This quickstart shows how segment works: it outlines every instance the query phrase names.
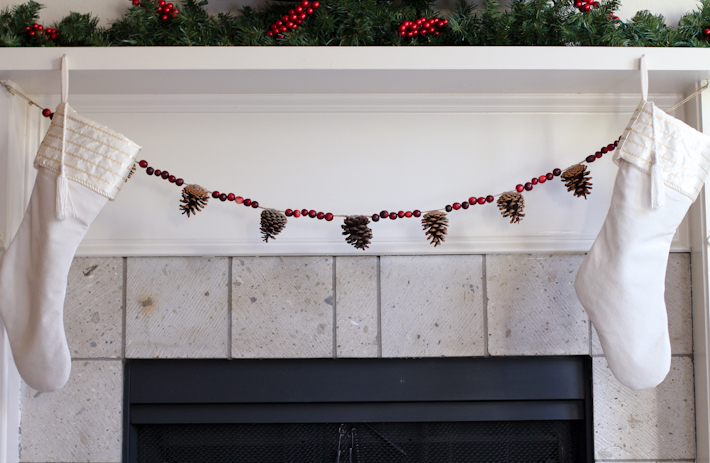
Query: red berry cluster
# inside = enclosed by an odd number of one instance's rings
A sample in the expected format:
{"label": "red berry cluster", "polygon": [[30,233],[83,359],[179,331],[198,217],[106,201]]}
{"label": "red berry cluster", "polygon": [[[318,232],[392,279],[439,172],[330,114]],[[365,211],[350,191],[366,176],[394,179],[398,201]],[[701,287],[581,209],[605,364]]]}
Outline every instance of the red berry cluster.
{"label": "red berry cluster", "polygon": [[319,1],[302,0],[296,8],[289,10],[288,14],[283,16],[282,18],[271,25],[271,30],[267,32],[268,37],[284,38],[283,33],[297,29],[309,15],[313,14],[315,9],[319,8],[320,4]]}
{"label": "red berry cluster", "polygon": [[429,19],[423,17],[413,21],[405,21],[399,26],[398,30],[399,36],[413,38],[420,35],[424,36],[428,34],[438,37],[441,33],[436,29],[440,29],[448,24],[448,20],[444,19],[433,18]]}
{"label": "red berry cluster", "polygon": [[301,210],[295,209],[288,209],[284,212],[287,217],[295,217],[297,218],[302,216],[305,217],[316,218],[320,220],[332,221],[335,215],[331,213],[316,212],[315,210],[309,210],[305,208]]}
{"label": "red berry cluster", "polygon": [[31,38],[43,33],[46,35],[48,39],[52,40],[56,40],[58,35],[57,29],[53,28],[47,28],[45,29],[42,25],[37,23],[33,23],[33,24],[25,28]]}
{"label": "red berry cluster", "polygon": [[592,8],[596,8],[600,5],[598,1],[590,0],[574,0],[574,6],[581,12],[587,12],[591,11]]}
{"label": "red berry cluster", "polygon": [[177,186],[181,186],[184,184],[184,180],[181,178],[176,178],[176,176],[172,175],[167,171],[162,171],[149,166],[147,161],[142,160],[138,163],[141,168],[147,169],[146,170],[147,175],[155,175],[156,177],[160,177],[167,180],[171,183],[175,183]]}
{"label": "red berry cluster", "polygon": [[[156,9],[156,15],[163,21],[167,21],[172,18],[174,18],[178,15],[179,11],[172,3],[167,3],[163,0],[160,0]],[[135,6],[144,6],[144,3],[139,0],[132,0],[132,4]]]}

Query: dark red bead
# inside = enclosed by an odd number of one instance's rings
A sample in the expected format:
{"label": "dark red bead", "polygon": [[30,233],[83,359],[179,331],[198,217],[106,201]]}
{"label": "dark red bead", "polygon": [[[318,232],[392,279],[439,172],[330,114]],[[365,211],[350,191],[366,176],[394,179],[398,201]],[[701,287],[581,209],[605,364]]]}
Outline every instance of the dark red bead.
{"label": "dark red bead", "polygon": [[326,221],[332,221],[334,217],[335,216],[331,213],[326,213],[325,216]]}
{"label": "dark red bead", "polygon": [[161,174],[161,177],[164,179],[168,179],[170,175],[169,172],[165,171],[164,170]]}
{"label": "dark red bead", "polygon": [[139,163],[139,165],[141,168],[145,168],[149,166],[148,165],[147,161],[143,160],[142,159]]}
{"label": "dark red bead", "polygon": [[596,152],[594,156],[597,158],[601,158],[603,155],[604,154],[600,151]]}
{"label": "dark red bead", "polygon": [[175,183],[176,183],[177,186],[182,186],[184,184],[184,180],[180,178],[178,178]]}
{"label": "dark red bead", "polygon": [[171,183],[175,183],[176,179],[177,178],[173,175],[171,175],[168,177],[168,181]]}
{"label": "dark red bead", "polygon": [[293,212],[293,216],[297,218],[301,216],[301,211],[297,210],[294,210]]}
{"label": "dark red bead", "polygon": [[454,208],[450,205],[446,205],[445,208],[446,212],[451,212],[453,209]]}
{"label": "dark red bead", "polygon": [[155,170],[151,167],[149,167],[146,169],[146,173],[149,175],[153,175],[154,171]]}
{"label": "dark red bead", "polygon": [[403,218],[405,216],[405,212],[403,211],[399,211],[397,214],[397,215],[399,218]]}
{"label": "dark red bead", "polygon": [[311,210],[308,212],[308,216],[311,218],[315,218],[317,216],[317,212],[315,210]]}
{"label": "dark red bead", "polygon": [[373,222],[378,222],[380,219],[380,215],[378,214],[373,214],[372,219]]}
{"label": "dark red bead", "polygon": [[160,169],[156,169],[154,173],[155,176],[161,176],[162,172]]}
{"label": "dark red bead", "polygon": [[392,220],[394,220],[398,217],[397,214],[398,213],[392,212],[389,214],[389,218]]}
{"label": "dark red bead", "polygon": [[410,218],[412,217],[413,213],[411,211],[407,211],[406,213],[405,211],[405,217]]}
{"label": "dark red bead", "polygon": [[562,172],[561,169],[557,168],[556,167],[553,171],[553,175],[556,176],[560,176]]}
{"label": "dark red bead", "polygon": [[469,198],[468,202],[472,205],[473,205],[477,203],[477,198],[472,196],[472,197]]}
{"label": "dark red bead", "polygon": [[251,206],[253,208],[257,208],[259,207],[259,203],[256,201],[252,201]]}
{"label": "dark red bead", "polygon": [[525,185],[525,190],[530,191],[534,188],[533,187],[532,183],[528,182]]}
{"label": "dark red bead", "polygon": [[305,217],[307,217],[309,213],[308,209],[305,209],[305,208],[301,210],[301,215]]}
{"label": "dark red bead", "polygon": [[318,212],[317,215],[317,219],[320,220],[321,220],[325,218],[325,213],[321,212]]}
{"label": "dark red bead", "polygon": [[484,197],[479,197],[477,200],[477,204],[482,205],[486,203],[486,198]]}
{"label": "dark red bead", "polygon": [[246,199],[244,199],[243,204],[247,207],[251,205],[252,204],[252,200],[248,198]]}
{"label": "dark red bead", "polygon": [[595,155],[590,155],[586,157],[586,162],[591,163],[595,161],[597,159]]}
{"label": "dark red bead", "polygon": [[219,195],[219,199],[224,202],[225,201],[227,200],[227,194],[222,193],[222,194]]}
{"label": "dark red bead", "polygon": [[461,207],[464,209],[468,209],[470,206],[469,202],[465,201],[461,204]]}
{"label": "dark red bead", "polygon": [[234,201],[235,197],[236,197],[233,193],[229,193],[227,196],[227,199],[230,201]]}
{"label": "dark red bead", "polygon": [[459,203],[454,203],[453,205],[453,209],[455,210],[459,210],[461,208],[461,204]]}
{"label": "dark red bead", "polygon": [[610,145],[606,145],[608,146],[606,147],[608,151],[613,151],[616,147],[616,145],[614,144],[608,144]]}
{"label": "dark red bead", "polygon": [[489,195],[485,198],[485,201],[489,203],[493,202],[495,198],[493,197],[495,196]]}
{"label": "dark red bead", "polygon": [[285,215],[288,217],[289,217],[293,216],[294,212],[292,209],[288,209],[285,211]]}
{"label": "dark red bead", "polygon": [[605,147],[603,147],[600,149],[601,153],[605,154],[608,153],[609,150]]}
{"label": "dark red bead", "polygon": [[518,192],[522,192],[524,190],[524,186],[522,184],[518,184],[516,187],[516,191]]}
{"label": "dark red bead", "polygon": [[616,141],[613,143],[614,147],[618,147],[619,141],[618,139],[617,141]]}
{"label": "dark red bead", "polygon": [[553,180],[554,176],[552,173],[547,173],[546,176],[547,180]]}
{"label": "dark red bead", "polygon": [[42,114],[45,117],[49,117],[52,113],[53,112],[49,109],[43,109]]}
{"label": "dark red bead", "polygon": [[381,218],[387,218],[389,216],[389,212],[386,210],[382,210],[380,213]]}
{"label": "dark red bead", "polygon": [[218,191],[213,191],[212,193],[212,197],[214,198],[218,198],[220,194],[220,192]]}
{"label": "dark red bead", "polygon": [[421,215],[421,211],[419,210],[414,210],[413,212],[413,216],[416,217],[420,217]]}
{"label": "dark red bead", "polygon": [[530,183],[534,184],[532,185],[536,185],[538,184],[538,180],[537,178],[533,178]]}

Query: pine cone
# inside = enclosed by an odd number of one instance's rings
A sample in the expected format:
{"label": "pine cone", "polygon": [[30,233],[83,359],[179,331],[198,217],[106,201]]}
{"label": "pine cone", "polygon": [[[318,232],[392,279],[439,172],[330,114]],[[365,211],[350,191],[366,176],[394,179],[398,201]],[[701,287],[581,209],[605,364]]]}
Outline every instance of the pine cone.
{"label": "pine cone", "polygon": [[189,218],[191,214],[195,214],[203,208],[205,207],[209,199],[209,192],[198,185],[192,184],[184,187],[182,193],[182,197],[180,209],[183,211],[182,214],[187,214]]}
{"label": "pine cone", "polygon": [[279,234],[284,229],[287,222],[287,217],[282,213],[273,209],[264,209],[261,214],[261,231],[265,242],[268,242],[269,238],[275,239],[275,235]]}
{"label": "pine cone", "polygon": [[369,223],[369,218],[365,216],[349,216],[345,218],[342,228],[344,230],[343,235],[348,235],[345,240],[350,244],[352,244],[356,248],[364,250],[368,247],[372,238],[372,230],[367,226]]}
{"label": "pine cone", "polygon": [[590,183],[591,177],[586,165],[582,164],[577,164],[564,171],[561,175],[561,178],[565,183],[569,191],[574,191],[574,196],[579,197],[584,196],[586,198],[592,188],[592,183]]}
{"label": "pine cone", "polygon": [[511,223],[519,223],[525,215],[523,212],[524,208],[524,200],[523,195],[518,192],[508,192],[501,195],[497,201],[499,209],[504,217],[511,217]]}
{"label": "pine cone", "polygon": [[425,214],[422,219],[422,224],[430,243],[434,245],[435,247],[445,241],[444,237],[447,233],[448,219],[445,212],[437,211],[433,211]]}
{"label": "pine cone", "polygon": [[135,162],[131,170],[128,174],[126,180],[125,178],[125,182],[128,182],[128,179],[130,179],[136,171],[137,169],[137,165]]}

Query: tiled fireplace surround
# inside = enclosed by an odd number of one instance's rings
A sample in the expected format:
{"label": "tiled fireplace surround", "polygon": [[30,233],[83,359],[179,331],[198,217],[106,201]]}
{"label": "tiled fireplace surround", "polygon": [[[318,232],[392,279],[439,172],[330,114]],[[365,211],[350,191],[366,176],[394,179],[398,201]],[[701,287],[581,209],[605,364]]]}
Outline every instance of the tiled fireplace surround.
{"label": "tiled fireplace surround", "polygon": [[695,432],[690,273],[690,255],[676,252],[670,256],[666,281],[666,292],[673,356],[671,373],[657,389],[633,392],[618,384],[609,371],[587,317],[574,294],[573,279],[584,256],[576,254],[544,255],[457,255],[357,257],[244,257],[76,258],[70,272],[64,322],[73,359],[71,379],[59,392],[43,394],[22,385],[21,462],[81,462],[116,463],[121,461],[123,360],[133,358],[230,358],[401,357],[541,355],[593,355],[593,373],[595,454],[597,461],[695,461]]}

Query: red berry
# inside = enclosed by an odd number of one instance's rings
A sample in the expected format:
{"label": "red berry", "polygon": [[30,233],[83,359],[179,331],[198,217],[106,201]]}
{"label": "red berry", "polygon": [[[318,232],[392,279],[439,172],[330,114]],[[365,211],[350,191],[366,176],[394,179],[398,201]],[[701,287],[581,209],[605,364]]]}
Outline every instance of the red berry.
{"label": "red berry", "polygon": [[610,145],[606,145],[608,146],[606,147],[608,151],[612,151],[615,150],[616,146],[615,144],[608,144]]}
{"label": "red berry", "polygon": [[446,212],[451,212],[453,209],[454,208],[450,205],[446,205],[445,208]]}
{"label": "red berry", "polygon": [[139,162],[139,166],[142,168],[146,168],[148,165],[147,161],[143,160],[142,160]]}
{"label": "red berry", "polygon": [[597,159],[595,155],[590,155],[586,157],[586,162],[590,163],[595,161]]}
{"label": "red berry", "polygon": [[257,208],[259,207],[259,203],[256,201],[252,201],[251,206],[253,208]]}
{"label": "red berry", "polygon": [[224,202],[225,201],[226,201],[228,197],[227,194],[223,193],[219,195],[219,199]]}
{"label": "red berry", "polygon": [[290,9],[288,14],[291,15],[295,14],[295,10],[294,9]]}
{"label": "red berry", "polygon": [[472,197],[469,198],[468,202],[472,205],[473,205],[477,203],[477,198],[472,196]]}
{"label": "red berry", "polygon": [[42,114],[45,117],[49,117],[52,113],[53,112],[49,109],[43,109]]}
{"label": "red berry", "polygon": [[516,191],[518,192],[522,192],[524,190],[524,186],[522,184],[518,184],[517,186],[516,184]]}
{"label": "red berry", "polygon": [[168,181],[171,183],[175,183],[176,179],[177,178],[173,175],[171,175],[168,177]]}
{"label": "red berry", "polygon": [[553,180],[554,176],[552,173],[547,173],[546,176],[547,180]]}
{"label": "red berry", "polygon": [[233,193],[229,193],[227,196],[227,199],[230,201],[234,201],[235,197],[236,197]]}
{"label": "red berry", "polygon": [[212,197],[214,198],[218,198],[220,194],[220,192],[218,191],[213,191],[212,193]]}
{"label": "red berry", "polygon": [[541,183],[541,184],[546,182],[547,180],[547,179],[546,175],[541,175],[538,179],[539,183]]}
{"label": "red berry", "polygon": [[453,209],[455,210],[459,210],[461,208],[461,204],[457,202],[453,204]]}
{"label": "red berry", "polygon": [[444,25],[447,25],[449,21],[447,20],[449,19],[445,19],[442,21]]}
{"label": "red berry", "polygon": [[252,200],[248,198],[246,198],[245,200],[244,198],[243,204],[247,207],[248,207],[252,204]]}
{"label": "red berry", "polygon": [[710,36],[710,28],[706,28],[703,32],[705,36]]}
{"label": "red berry", "polygon": [[315,9],[319,8],[320,4],[319,1],[314,1],[312,4],[312,8]]}
{"label": "red berry", "polygon": [[312,8],[308,8],[306,11],[306,12],[308,15],[312,14],[314,10]]}
{"label": "red berry", "polygon": [[272,31],[268,31],[270,32],[267,32],[267,36],[273,37],[274,33]]}
{"label": "red berry", "polygon": [[586,4],[583,6],[583,10],[586,12],[589,12],[591,10],[592,6],[590,4]]}
{"label": "red berry", "polygon": [[325,216],[326,221],[332,221],[334,217],[335,216],[331,213],[326,213]]}
{"label": "red berry", "polygon": [[240,196],[238,196],[235,198],[235,202],[238,204],[242,204],[244,200],[244,198]]}
{"label": "red berry", "polygon": [[168,171],[163,171],[161,175],[162,178],[164,179],[168,179],[170,175]]}
{"label": "red berry", "polygon": [[134,5],[138,5],[140,4],[140,0],[132,0],[132,4]]}
{"label": "red berry", "polygon": [[156,169],[154,173],[156,177],[157,176],[161,176],[162,172],[160,169]]}
{"label": "red berry", "polygon": [[287,217],[291,217],[293,215],[294,211],[291,209],[287,209],[284,213]]}
{"label": "red berry", "polygon": [[318,212],[317,215],[317,219],[321,220],[324,219],[325,215],[326,214],[322,212]]}
{"label": "red berry", "polygon": [[536,178],[535,178],[531,179],[532,186],[533,185],[537,185],[538,183],[538,179]]}
{"label": "red berry", "polygon": [[379,214],[373,214],[371,218],[373,222],[377,222],[381,219],[380,218]]}
{"label": "red berry", "polygon": [[178,178],[175,182],[177,186],[182,186],[184,184],[184,180],[180,178]]}
{"label": "red berry", "polygon": [[484,197],[480,197],[477,199],[477,203],[480,205],[482,205],[486,203],[486,198]]}
{"label": "red berry", "polygon": [[493,197],[495,196],[489,195],[488,195],[485,200],[489,203],[493,202],[495,198]]}
{"label": "red berry", "polygon": [[36,34],[36,32],[34,31],[30,31],[29,34],[31,36],[35,36]]}
{"label": "red berry", "polygon": [[597,158],[601,158],[603,155],[604,154],[600,151],[596,152],[594,156]]}
{"label": "red berry", "polygon": [[309,212],[308,210],[304,208],[304,209],[301,210],[301,215],[305,217],[308,216]]}
{"label": "red berry", "polygon": [[556,176],[560,176],[562,172],[561,169],[557,168],[553,170],[553,175]]}
{"label": "red berry", "polygon": [[525,185],[525,190],[530,191],[534,188],[533,187],[532,183],[528,182]]}
{"label": "red berry", "polygon": [[298,18],[300,21],[301,19],[301,21],[306,19],[307,15],[306,13],[301,13]]}
{"label": "red berry", "polygon": [[310,4],[309,0],[304,0],[301,2],[301,6],[306,7],[308,7]]}
{"label": "red berry", "polygon": [[397,215],[399,218],[403,218],[405,216],[405,212],[400,210],[397,214]]}
{"label": "red berry", "polygon": [[317,216],[317,212],[315,210],[311,210],[308,212],[308,216],[311,218],[315,218]]}
{"label": "red berry", "polygon": [[301,216],[301,211],[297,210],[294,210],[293,212],[293,216],[297,218]]}
{"label": "red berry", "polygon": [[397,213],[393,212],[392,211],[389,215],[389,218],[392,220],[394,220],[398,217]]}
{"label": "red berry", "polygon": [[421,211],[417,210],[414,210],[413,213],[412,213],[414,217],[420,217],[421,215]]}
{"label": "red berry", "polygon": [[389,212],[386,210],[382,210],[380,213],[381,218],[387,218],[389,216]]}
{"label": "red berry", "polygon": [[407,211],[406,213],[405,211],[405,217],[410,218],[412,217],[413,213],[411,211]]}
{"label": "red berry", "polygon": [[166,21],[168,20],[168,16],[166,15],[162,15],[161,18],[162,21]]}
{"label": "red berry", "polygon": [[609,150],[605,147],[604,147],[600,149],[601,153],[605,154],[608,153]]}
{"label": "red berry", "polygon": [[402,31],[398,34],[403,37],[407,35],[408,34],[404,31]]}
{"label": "red berry", "polygon": [[173,18],[176,17],[179,12],[179,10],[177,9],[173,9],[171,13],[171,15]]}
{"label": "red berry", "polygon": [[155,170],[151,167],[149,167],[146,169],[146,173],[149,175],[153,175],[154,171]]}
{"label": "red berry", "polygon": [[301,6],[297,6],[295,9],[296,12],[298,13],[302,13],[303,11],[303,7]]}

